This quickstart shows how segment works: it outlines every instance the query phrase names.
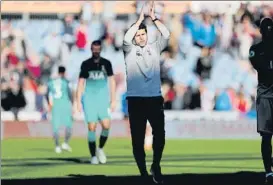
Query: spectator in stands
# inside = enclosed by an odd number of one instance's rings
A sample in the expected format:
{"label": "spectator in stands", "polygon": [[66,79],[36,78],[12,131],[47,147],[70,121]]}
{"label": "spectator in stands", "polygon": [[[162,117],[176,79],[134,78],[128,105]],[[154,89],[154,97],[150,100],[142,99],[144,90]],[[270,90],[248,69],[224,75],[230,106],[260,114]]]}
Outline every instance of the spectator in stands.
{"label": "spectator in stands", "polygon": [[255,30],[252,24],[251,23],[251,18],[250,16],[245,14],[246,15],[243,15],[241,19],[241,23],[239,24],[237,32],[238,34],[239,44],[240,42],[239,50],[239,54],[240,58],[244,60],[248,60],[249,49],[251,45],[253,42],[253,36],[255,36]]}
{"label": "spectator in stands", "polygon": [[20,29],[15,29],[13,32],[14,38],[13,42],[14,44],[15,52],[16,56],[20,59],[18,60],[24,60],[25,58],[25,47],[24,49],[25,45],[25,39],[24,32]]}
{"label": "spectator in stands", "polygon": [[237,90],[236,85],[233,86],[230,86],[226,89],[228,90],[226,90],[230,100],[232,106],[232,110],[236,110],[236,105],[237,93],[236,88]]}
{"label": "spectator in stands", "polygon": [[246,115],[248,118],[255,119],[257,118],[256,104],[256,100],[255,96],[252,95],[251,98],[251,106],[249,110]]}
{"label": "spectator in stands", "polygon": [[177,110],[182,110],[184,107],[184,95],[187,90],[187,87],[183,84],[175,84],[174,87],[175,96],[172,103],[172,109]]}
{"label": "spectator in stands", "polygon": [[227,14],[229,13],[225,13],[221,15],[220,14],[216,26],[216,30],[218,37],[218,46],[219,48],[224,50],[225,52],[230,46],[231,42],[230,42],[232,38],[233,34],[233,30],[232,29],[234,26],[233,22],[232,17]]}
{"label": "spectator in stands", "polygon": [[190,100],[188,104],[187,103],[187,107],[183,107],[191,110],[200,109],[201,107],[201,93],[198,87],[197,90],[195,87],[191,86],[189,86],[187,91],[184,97],[186,101],[186,98],[185,97],[188,96],[190,97],[188,99]]}
{"label": "spectator in stands", "polygon": [[215,45],[216,39],[216,34],[215,25],[213,24],[211,15],[207,12],[206,12],[202,14],[203,21],[200,26],[200,28],[198,32],[198,37],[196,43],[196,44],[201,46],[202,47],[213,47]]}
{"label": "spectator in stands", "polygon": [[180,30],[182,30],[178,38],[178,46],[179,50],[178,50],[180,55],[184,58],[187,58],[193,46],[193,41],[192,36],[189,29],[187,28],[182,24],[182,29]]}
{"label": "spectator in stands", "polygon": [[52,72],[54,63],[56,63],[56,62],[52,60],[48,54],[45,54],[40,66],[41,70],[41,75],[40,82],[44,84],[46,84],[48,81]]}
{"label": "spectator in stands", "polygon": [[244,92],[239,91],[241,92],[238,92],[237,109],[240,111],[238,112],[245,113],[246,113],[248,108],[248,103],[243,93]]}
{"label": "spectator in stands", "polygon": [[79,50],[85,50],[85,48],[87,44],[87,26],[84,20],[81,20],[80,24],[76,31],[76,45]]}
{"label": "spectator in stands", "polygon": [[226,90],[222,90],[216,97],[215,102],[215,110],[218,111],[231,111],[233,110],[233,106],[231,100],[227,91],[227,88]]}
{"label": "spectator in stands", "polygon": [[170,25],[170,32],[172,33],[170,37],[169,44],[169,45],[171,49],[174,53],[177,53],[179,49],[179,43],[178,45],[179,40],[179,36],[181,35],[183,27],[181,23],[180,22],[180,16],[178,15],[172,15],[171,18],[169,25]]}
{"label": "spectator in stands", "polygon": [[9,51],[7,55],[7,57],[8,63],[16,66],[19,62],[19,59],[16,54],[15,49],[15,43],[13,42],[11,42],[9,49]]}
{"label": "spectator in stands", "polygon": [[47,103],[46,101],[45,94],[47,93],[47,89],[46,85],[40,84],[39,84],[37,92],[35,98],[35,102],[36,110],[42,113],[42,116],[45,120],[46,118]]}
{"label": "spectator in stands", "polygon": [[199,35],[200,25],[199,21],[197,19],[196,15],[195,15],[191,12],[186,12],[182,17],[182,23],[185,27],[186,29],[190,30],[193,41],[193,42],[197,42],[198,40]]}
{"label": "spectator in stands", "polygon": [[69,50],[70,53],[75,42],[74,34],[74,30],[73,23],[74,19],[72,15],[68,14],[67,16],[66,14],[63,24],[63,42],[65,43]]}
{"label": "spectator in stands", "polygon": [[161,87],[162,91],[162,95],[164,99],[164,109],[170,110],[171,108],[172,110],[172,101],[174,100],[175,94],[174,89],[173,91],[171,82],[169,82],[165,81],[165,83],[164,81]]}
{"label": "spectator in stands", "polygon": [[236,108],[239,112],[243,113],[247,113],[251,107],[250,108],[251,104],[251,99],[250,99],[245,95],[243,86],[242,84],[237,94],[236,101]]}
{"label": "spectator in stands", "polygon": [[162,82],[167,81],[172,81],[170,73],[172,68],[173,68],[176,62],[172,57],[171,59],[171,49],[170,47],[166,47],[162,52],[161,56],[162,56],[160,69],[161,75],[160,73],[161,79]]}
{"label": "spectator in stands", "polygon": [[14,77],[17,78],[19,85],[21,86],[23,85],[23,81],[25,74],[26,76],[27,70],[25,68],[25,66],[23,62],[21,61],[12,72]]}
{"label": "spectator in stands", "polygon": [[59,61],[61,56],[62,39],[61,38],[59,34],[60,34],[57,28],[50,28],[53,30],[50,30],[49,34],[45,37],[44,42],[44,52],[48,54],[51,58],[57,61]]}
{"label": "spectator in stands", "polygon": [[212,49],[210,48],[203,48],[201,54],[201,55],[197,62],[195,70],[196,74],[198,74],[198,75],[201,80],[205,80],[210,79],[210,77],[212,66]]}
{"label": "spectator in stands", "polygon": [[112,36],[111,35],[107,33],[105,36],[105,38],[103,42],[102,49],[102,54],[106,59],[111,60],[116,53],[113,43],[113,41],[114,41]]}
{"label": "spectator in stands", "polygon": [[[228,10],[225,15],[213,16],[216,14],[205,12],[187,12],[182,15],[182,21],[178,22],[178,16],[171,19],[169,13],[161,14],[160,18],[168,23],[174,33],[171,38],[167,48],[171,48],[169,53],[163,53],[162,68],[163,78],[168,77],[170,81],[174,82],[174,91],[175,97],[171,98],[172,109],[182,110],[183,109],[192,109],[201,96],[201,105],[202,109],[207,110],[213,105],[212,98],[214,94],[210,88],[204,88],[198,84],[192,90],[190,82],[195,79],[200,80],[200,84],[205,84],[205,78],[207,80],[229,96],[231,102],[232,110],[237,110],[237,105],[234,100],[237,95],[234,91],[225,89],[234,81],[244,84],[248,88],[256,88],[256,83],[250,84],[249,80],[242,80],[233,76],[246,76],[240,74],[244,66],[236,64],[240,64],[240,59],[247,61],[249,45],[260,40],[260,36],[257,29],[258,24],[261,18],[265,16],[273,16],[272,5],[252,6],[242,4],[240,10],[236,12],[232,10],[232,15]],[[56,66],[59,62],[66,63],[71,81],[77,79],[80,62],[86,59],[89,55],[88,51],[83,52],[78,50],[84,50],[86,45],[95,38],[99,39],[103,34],[102,28],[105,27],[107,31],[102,41],[108,46],[103,48],[103,53],[108,57],[117,59],[112,63],[116,76],[119,81],[117,89],[124,89],[125,85],[122,80],[121,76],[126,76],[123,58],[123,54],[120,48],[122,44],[125,29],[127,24],[130,26],[131,22],[112,17],[110,22],[105,22],[102,17],[92,18],[92,7],[90,10],[90,3],[86,3],[85,10],[86,14],[82,18],[88,22],[75,19],[70,15],[65,16],[63,31],[55,30],[56,26],[52,26],[56,20],[43,20],[35,21],[13,20],[1,22],[1,79],[9,84],[11,79],[18,80],[19,85],[23,85],[23,91],[26,101],[26,110],[41,110],[40,106],[35,106],[36,101],[35,98],[37,94],[38,98],[42,92],[37,87],[36,82],[41,83],[46,83],[50,74],[54,74]],[[211,45],[216,47],[212,56],[203,57],[207,51],[206,45]],[[148,34],[153,34],[155,27],[148,25]],[[55,27],[49,31],[54,33],[48,33],[48,27]],[[34,53],[32,49],[37,49],[40,53]],[[252,72],[245,72],[247,76],[251,76]],[[219,81],[219,74],[224,74]],[[214,38],[217,30],[218,38]],[[212,61],[208,62],[208,58],[212,57]],[[70,53],[67,48],[62,46],[70,47]],[[76,50],[72,47],[76,43]],[[73,27],[80,23],[78,28]],[[244,98],[249,95],[244,93]],[[175,62],[175,66],[169,65]],[[213,41],[218,39],[217,44]],[[45,58],[43,55],[47,50]],[[194,47],[193,43],[198,43]],[[200,50],[200,46],[205,49]],[[5,98],[1,101],[6,102]],[[110,7],[108,3],[107,8]]]}
{"label": "spectator in stands", "polygon": [[37,85],[36,81],[30,76],[28,75],[24,77],[23,88],[23,92],[25,97],[26,105],[24,110],[27,111],[35,111],[35,98],[37,90]]}
{"label": "spectator in stands", "polygon": [[201,84],[199,89],[200,93],[201,103],[201,110],[206,111],[212,111],[214,109],[215,103],[215,96],[214,91],[210,88],[208,84],[202,83],[204,84]]}
{"label": "spectator in stands", "polygon": [[36,79],[40,78],[41,74],[40,58],[38,54],[33,51],[34,52],[29,52],[29,54],[25,62],[26,64],[26,68],[29,72],[30,76],[35,79]]}
{"label": "spectator in stands", "polygon": [[12,108],[9,107],[11,106],[8,95],[9,91],[8,92],[9,88],[9,83],[3,78],[1,78],[1,106],[4,111],[8,111]]}
{"label": "spectator in stands", "polygon": [[22,87],[15,81],[10,81],[10,88],[6,90],[6,100],[5,98],[6,107],[5,107],[7,111],[12,111],[14,115],[16,120],[18,120],[18,114],[20,110],[26,106],[25,96],[24,96]]}

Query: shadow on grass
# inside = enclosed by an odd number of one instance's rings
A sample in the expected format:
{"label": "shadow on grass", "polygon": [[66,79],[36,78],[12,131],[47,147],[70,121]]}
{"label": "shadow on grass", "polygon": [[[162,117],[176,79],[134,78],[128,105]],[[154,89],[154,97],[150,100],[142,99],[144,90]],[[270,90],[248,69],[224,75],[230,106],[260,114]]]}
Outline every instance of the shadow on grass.
{"label": "shadow on grass", "polygon": [[[172,165],[167,165],[170,167],[183,167],[182,162],[193,162],[198,161],[198,162],[202,161],[204,162],[209,161],[207,162],[214,161],[233,161],[260,160],[260,157],[254,156],[250,154],[205,154],[199,155],[194,154],[190,155],[168,155],[163,157],[162,162],[172,163]],[[51,157],[49,158],[35,158],[15,159],[2,159],[2,167],[19,167],[52,166],[64,166],[74,164],[90,164],[90,158],[84,157],[72,157],[68,158],[64,157]],[[109,156],[108,161],[106,165],[113,166],[129,166],[136,162],[135,161],[132,155],[120,155],[118,156]],[[239,167],[236,169],[247,170],[249,169],[243,167]],[[150,161],[148,157],[146,161]],[[252,169],[254,168],[249,168]]]}
{"label": "shadow on grass", "polygon": [[[92,184],[105,185],[111,185],[115,184],[122,185],[150,185],[154,184],[150,175],[147,179],[143,179],[138,176],[103,176],[99,175],[91,176],[86,176],[75,174],[71,174],[67,177],[61,178],[51,178],[29,179],[22,179],[2,180],[2,185],[56,185],[60,184],[69,185],[88,185]],[[204,174],[186,174],[168,175],[164,176],[164,184],[169,185],[201,185],[205,184],[214,185],[264,185],[264,174],[256,172],[236,172],[238,173]]]}
{"label": "shadow on grass", "polygon": [[[205,164],[183,164],[183,162],[206,161],[229,161],[232,163],[233,161],[260,160],[260,157],[249,154],[193,154],[189,155],[166,155],[162,160],[162,168],[167,167],[172,167],[180,169],[187,168],[202,168],[207,169],[211,168],[218,169],[234,169],[242,172],[232,173],[204,174],[182,174],[166,175],[164,184],[171,185],[201,185],[205,184],[214,185],[260,185],[264,184],[264,173],[250,172],[251,171],[262,171],[262,169],[257,167],[214,165],[203,163]],[[66,177],[27,179],[6,179],[2,180],[2,184],[13,185],[56,185],[60,184],[67,185],[80,185],[85,184],[108,185],[112,185],[116,184],[121,185],[153,185],[152,178],[143,179],[138,176],[107,176],[101,175],[85,176],[78,174],[71,174]],[[2,159],[2,168],[19,167],[18,169],[22,170],[26,167],[34,167],[27,169],[35,171],[37,168],[39,169],[45,166],[48,167],[61,166],[65,167],[68,165],[90,165],[89,158],[85,157],[70,158],[60,157],[51,157],[49,158],[27,158],[23,160],[21,159]],[[115,166],[124,166],[124,170],[129,166],[135,166],[135,161],[131,155],[127,155],[123,156],[119,155],[120,156],[109,156],[107,164],[103,164],[108,167]]]}

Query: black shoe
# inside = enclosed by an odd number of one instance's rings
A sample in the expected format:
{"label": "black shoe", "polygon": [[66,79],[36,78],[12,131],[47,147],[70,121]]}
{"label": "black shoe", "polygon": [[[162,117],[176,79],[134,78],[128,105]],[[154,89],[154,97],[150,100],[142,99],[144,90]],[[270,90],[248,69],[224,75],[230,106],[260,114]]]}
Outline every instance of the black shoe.
{"label": "black shoe", "polygon": [[147,171],[148,170],[144,171],[141,171],[140,174],[141,175],[140,178],[140,182],[137,184],[148,184],[149,180],[149,175]]}
{"label": "black shoe", "polygon": [[140,172],[141,177],[148,177],[149,175],[147,171],[148,170],[145,170]]}
{"label": "black shoe", "polygon": [[268,185],[273,185],[273,175],[270,175],[267,177],[266,178],[265,184]]}
{"label": "black shoe", "polygon": [[150,170],[151,174],[152,174],[154,183],[159,184],[163,184],[163,176],[161,172],[161,167],[159,166],[153,166],[153,164]]}

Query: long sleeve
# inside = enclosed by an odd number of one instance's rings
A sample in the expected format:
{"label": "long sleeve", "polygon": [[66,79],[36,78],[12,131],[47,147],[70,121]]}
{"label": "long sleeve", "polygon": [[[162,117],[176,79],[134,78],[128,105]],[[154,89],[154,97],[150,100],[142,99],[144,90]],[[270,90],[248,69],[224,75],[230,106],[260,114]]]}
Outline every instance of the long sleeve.
{"label": "long sleeve", "polygon": [[73,99],[73,95],[72,90],[69,86],[69,84],[67,84],[67,88],[69,100],[72,102],[75,101]]}
{"label": "long sleeve", "polygon": [[170,35],[170,31],[168,29],[164,24],[159,21],[156,21],[156,25],[158,29],[161,33],[164,38],[165,39],[169,39]]}
{"label": "long sleeve", "polygon": [[138,29],[138,26],[135,24],[133,24],[133,26],[129,28],[125,34],[123,42],[123,49],[125,52],[129,52],[131,49],[133,44],[132,41]]}
{"label": "long sleeve", "polygon": [[164,24],[159,21],[155,21],[157,22],[155,23],[157,27],[161,34],[159,38],[156,41],[157,48],[160,53],[163,50],[167,43],[167,39],[168,40],[170,36],[170,32]]}

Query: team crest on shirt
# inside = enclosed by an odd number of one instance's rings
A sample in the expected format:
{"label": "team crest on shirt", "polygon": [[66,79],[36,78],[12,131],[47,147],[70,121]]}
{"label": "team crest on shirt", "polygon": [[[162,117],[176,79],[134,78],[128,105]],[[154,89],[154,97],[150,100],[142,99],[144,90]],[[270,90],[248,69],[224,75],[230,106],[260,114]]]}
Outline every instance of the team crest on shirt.
{"label": "team crest on shirt", "polygon": [[249,56],[250,58],[255,56],[255,53],[252,49],[249,54]]}
{"label": "team crest on shirt", "polygon": [[100,66],[103,68],[101,69],[104,74],[106,74],[106,70],[104,65]]}

